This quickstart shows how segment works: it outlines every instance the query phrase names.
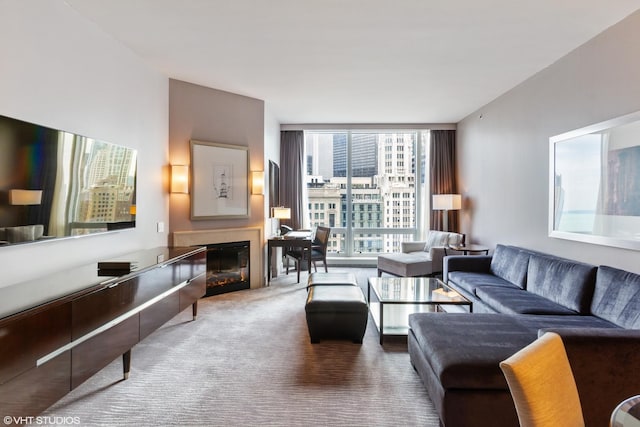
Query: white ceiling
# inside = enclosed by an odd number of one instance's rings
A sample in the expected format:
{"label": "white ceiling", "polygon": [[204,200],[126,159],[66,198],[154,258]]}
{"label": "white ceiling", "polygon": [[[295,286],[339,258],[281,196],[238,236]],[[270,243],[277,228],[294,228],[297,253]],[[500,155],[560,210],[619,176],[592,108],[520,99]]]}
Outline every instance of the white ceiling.
{"label": "white ceiling", "polygon": [[132,50],[152,67],[173,78],[264,100],[268,108],[280,123],[455,123],[560,58],[640,7],[639,0],[482,0],[96,0],[65,0],[72,8]]}

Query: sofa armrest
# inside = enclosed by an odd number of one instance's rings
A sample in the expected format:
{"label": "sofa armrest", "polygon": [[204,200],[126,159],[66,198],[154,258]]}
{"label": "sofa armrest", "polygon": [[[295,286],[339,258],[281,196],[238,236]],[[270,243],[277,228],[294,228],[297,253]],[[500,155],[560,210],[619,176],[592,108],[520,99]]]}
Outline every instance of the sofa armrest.
{"label": "sofa armrest", "polygon": [[559,333],[563,341],[579,393],[586,425],[607,425],[612,412],[619,403],[631,396],[638,394],[638,384],[640,384],[640,372],[637,368],[640,364],[640,330],[633,330],[618,328],[547,328],[539,330],[539,335],[548,331]]}
{"label": "sofa armrest", "polygon": [[462,255],[449,255],[444,258],[443,263],[443,279],[446,283],[448,280],[448,273],[454,271],[476,272],[481,273],[489,273],[491,264],[492,256],[488,255],[472,255],[468,256]]}
{"label": "sofa armrest", "polygon": [[421,251],[423,251],[426,244],[426,241],[410,241],[406,242],[401,242],[401,252],[406,253]]}
{"label": "sofa armrest", "polygon": [[439,273],[443,271],[443,260],[445,256],[446,250],[444,246],[435,246],[430,248],[429,252],[431,260],[432,266],[432,273]]}

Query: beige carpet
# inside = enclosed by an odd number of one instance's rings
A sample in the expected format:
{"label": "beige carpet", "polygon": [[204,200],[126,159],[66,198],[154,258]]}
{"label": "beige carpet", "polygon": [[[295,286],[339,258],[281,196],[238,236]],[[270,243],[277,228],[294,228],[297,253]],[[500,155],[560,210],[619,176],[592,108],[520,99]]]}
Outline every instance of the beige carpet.
{"label": "beige carpet", "polygon": [[[304,311],[306,292],[304,284],[295,284],[295,274],[272,281],[272,286],[254,290],[240,291],[202,299],[199,308],[199,318],[191,322],[189,308],[133,348],[131,375],[127,381],[121,380],[122,362],[118,359],[58,402],[42,415],[54,417],[74,417],[83,426],[388,426],[406,425],[438,426],[438,418],[419,378],[410,365],[405,341],[391,341],[380,347],[377,332],[370,318],[362,346],[346,341],[325,341],[311,346],[307,333]],[[375,275],[375,269],[353,269],[366,290],[366,277]]]}

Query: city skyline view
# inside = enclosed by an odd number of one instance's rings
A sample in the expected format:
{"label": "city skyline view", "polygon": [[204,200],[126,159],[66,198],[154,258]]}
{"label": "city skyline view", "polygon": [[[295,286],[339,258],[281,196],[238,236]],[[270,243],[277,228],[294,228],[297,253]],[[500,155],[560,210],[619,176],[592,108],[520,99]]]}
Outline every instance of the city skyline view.
{"label": "city skyline view", "polygon": [[307,167],[306,178],[310,226],[331,226],[332,232],[329,244],[329,251],[342,254],[364,255],[385,252],[399,251],[401,242],[413,236],[417,230],[416,217],[416,200],[417,142],[428,140],[428,132],[406,131],[398,132],[305,132],[305,143]]}

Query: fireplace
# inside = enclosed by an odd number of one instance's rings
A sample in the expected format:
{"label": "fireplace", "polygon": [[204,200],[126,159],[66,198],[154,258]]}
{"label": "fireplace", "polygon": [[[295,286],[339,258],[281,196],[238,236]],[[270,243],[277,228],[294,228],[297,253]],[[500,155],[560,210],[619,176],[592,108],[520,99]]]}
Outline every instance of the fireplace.
{"label": "fireplace", "polygon": [[263,230],[258,227],[242,227],[239,228],[203,229],[199,230],[175,231],[172,235],[172,245],[180,247],[199,245],[198,246],[206,246],[210,244],[243,241],[250,241],[249,262],[251,268],[250,281],[250,289],[256,289],[265,285],[266,271],[263,267],[263,250],[264,246],[263,237]]}
{"label": "fireplace", "polygon": [[240,241],[238,242],[220,243],[207,245],[207,263],[206,286],[206,296],[218,295],[218,294],[250,288],[250,241]]}

